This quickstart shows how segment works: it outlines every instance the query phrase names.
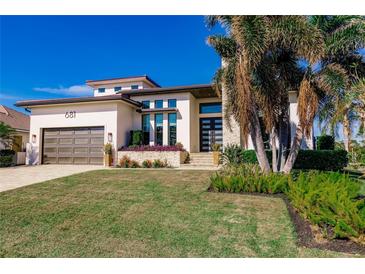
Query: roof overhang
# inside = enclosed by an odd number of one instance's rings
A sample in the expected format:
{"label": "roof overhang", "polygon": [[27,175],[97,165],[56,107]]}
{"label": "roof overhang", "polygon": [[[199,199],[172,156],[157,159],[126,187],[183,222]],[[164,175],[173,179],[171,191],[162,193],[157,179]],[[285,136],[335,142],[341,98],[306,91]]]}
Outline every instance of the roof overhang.
{"label": "roof overhang", "polygon": [[205,98],[218,97],[213,87],[213,85],[209,84],[204,84],[202,85],[197,85],[181,86],[161,88],[149,88],[138,90],[134,90],[120,91],[119,93],[123,94],[125,96],[141,96],[161,94],[180,93],[190,92],[195,98]]}
{"label": "roof overhang", "polygon": [[56,105],[65,104],[86,103],[91,102],[114,101],[122,101],[133,106],[137,107],[141,107],[141,103],[138,102],[128,98],[119,94],[115,95],[99,96],[88,97],[68,98],[51,99],[43,100],[33,100],[17,101],[15,105],[15,106],[20,107],[30,108],[38,106]]}
{"label": "roof overhang", "polygon": [[146,75],[144,76],[137,76],[129,77],[115,78],[96,80],[86,80],[86,84],[89,86],[96,88],[104,85],[108,85],[124,83],[143,82],[147,82],[150,86],[155,87],[160,87],[160,85],[154,81],[149,77]]}

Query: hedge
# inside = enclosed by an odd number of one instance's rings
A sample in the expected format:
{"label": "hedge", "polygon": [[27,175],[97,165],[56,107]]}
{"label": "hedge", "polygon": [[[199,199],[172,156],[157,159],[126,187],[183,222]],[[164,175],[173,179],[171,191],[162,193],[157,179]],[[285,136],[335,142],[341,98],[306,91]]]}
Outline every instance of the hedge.
{"label": "hedge", "polygon": [[327,135],[322,135],[324,136],[319,136],[317,139],[317,149],[320,150],[334,150],[335,148],[335,140],[333,136]]}
{"label": "hedge", "polygon": [[14,165],[14,161],[13,160],[14,156],[13,155],[9,155],[7,156],[0,156],[0,167],[9,167]]}
{"label": "hedge", "polygon": [[[344,150],[299,150],[298,156],[294,165],[294,169],[303,169],[307,170],[311,169],[315,170],[332,171],[337,171],[342,169],[347,166],[348,162],[347,152]],[[258,163],[255,151],[253,150],[244,150],[243,153],[243,162],[245,163],[254,164]],[[270,163],[271,163],[272,155],[272,151],[266,151]]]}

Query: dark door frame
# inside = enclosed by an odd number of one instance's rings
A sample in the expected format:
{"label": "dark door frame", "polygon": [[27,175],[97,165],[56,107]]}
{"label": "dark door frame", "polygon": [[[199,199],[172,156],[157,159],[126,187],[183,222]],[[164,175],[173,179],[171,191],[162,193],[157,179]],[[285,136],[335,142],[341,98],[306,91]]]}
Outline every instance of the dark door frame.
{"label": "dark door frame", "polygon": [[[203,138],[202,133],[202,122],[203,118],[205,120],[210,120],[210,123],[212,123],[212,120],[219,119],[221,119],[223,123],[223,118],[219,116],[215,117],[200,117],[199,120],[199,151],[202,152],[209,152],[210,150],[206,151],[208,150],[203,150],[202,147],[203,146],[202,141],[203,141],[202,136]],[[222,129],[223,128],[219,129],[222,130]]]}

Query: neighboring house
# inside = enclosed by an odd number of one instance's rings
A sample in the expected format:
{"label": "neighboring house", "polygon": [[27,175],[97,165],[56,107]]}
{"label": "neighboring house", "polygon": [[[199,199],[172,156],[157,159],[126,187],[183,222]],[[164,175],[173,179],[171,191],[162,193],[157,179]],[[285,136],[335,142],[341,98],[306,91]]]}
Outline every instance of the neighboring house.
{"label": "neighboring house", "polygon": [[[19,101],[15,104],[31,110],[31,143],[27,150],[28,164],[54,163],[65,164],[103,164],[102,146],[109,141],[113,146],[115,156],[119,147],[128,145],[131,130],[142,130],[146,145],[173,145],[177,142],[182,143],[185,149],[190,152],[209,152],[212,143],[226,144],[231,143],[240,143],[240,132],[237,125],[233,125],[233,133],[228,129],[222,115],[222,99],[217,96],[211,84],[165,87],[161,87],[147,76],[140,76],[99,80],[90,80],[85,83],[94,89],[94,96],[88,97],[42,100]],[[291,99],[291,123],[294,127],[297,120],[296,109],[296,95],[292,92]]]}
{"label": "neighboring house", "polygon": [[[13,141],[10,147],[17,152],[25,151],[26,145],[29,141],[30,119],[31,118],[27,115],[10,108],[0,104],[0,121],[8,125],[14,129],[15,133]],[[4,145],[0,143],[0,149],[5,149]]]}

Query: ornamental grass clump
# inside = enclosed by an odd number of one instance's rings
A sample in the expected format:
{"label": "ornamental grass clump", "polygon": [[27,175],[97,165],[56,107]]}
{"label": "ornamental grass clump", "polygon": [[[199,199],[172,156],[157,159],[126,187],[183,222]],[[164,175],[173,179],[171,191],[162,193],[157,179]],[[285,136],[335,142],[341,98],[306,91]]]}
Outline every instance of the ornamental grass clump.
{"label": "ornamental grass clump", "polygon": [[244,165],[230,165],[226,166],[221,170],[212,175],[210,179],[211,183],[210,189],[215,191],[224,192],[232,192],[237,193],[241,192],[262,193],[274,194],[279,193],[286,191],[287,187],[288,175],[286,175],[275,173],[263,174],[260,169],[259,165],[248,164]]}
{"label": "ornamental grass clump", "polygon": [[336,172],[312,172],[306,173],[301,172],[295,181],[289,177],[287,195],[292,204],[302,216],[320,228],[322,234],[327,238],[357,238],[364,243],[365,231],[365,199],[359,195],[360,187],[360,183],[352,180],[347,175]]}

